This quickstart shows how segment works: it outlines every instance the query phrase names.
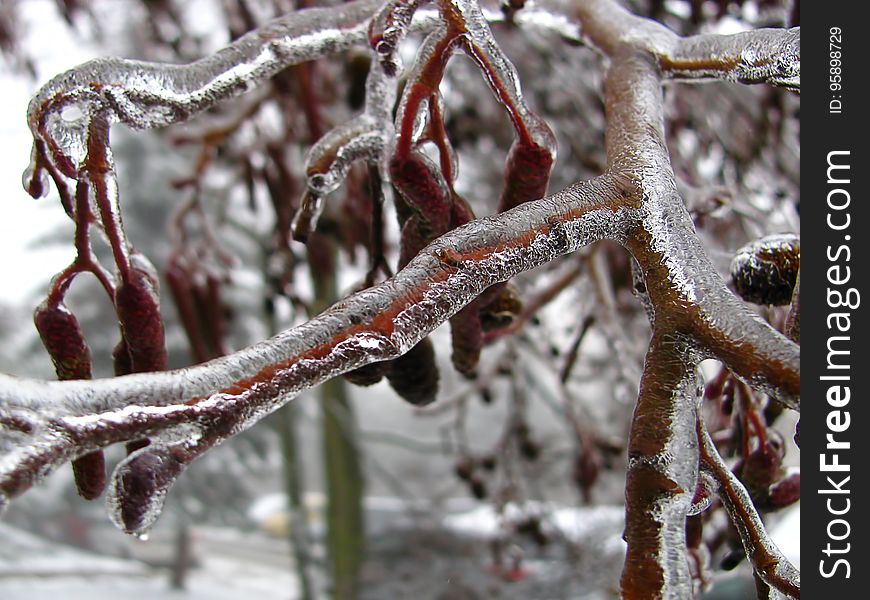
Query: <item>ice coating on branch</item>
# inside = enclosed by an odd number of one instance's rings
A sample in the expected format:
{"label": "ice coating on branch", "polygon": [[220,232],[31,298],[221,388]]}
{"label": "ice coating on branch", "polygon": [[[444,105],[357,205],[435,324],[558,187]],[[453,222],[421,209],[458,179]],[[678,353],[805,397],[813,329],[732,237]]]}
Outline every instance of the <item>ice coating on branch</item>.
{"label": "ice coating on branch", "polygon": [[764,525],[747,490],[721,458],[702,420],[700,418],[696,424],[702,455],[701,466],[717,484],[719,496],[742,541],[746,553],[756,573],[765,583],[790,598],[800,598],[800,572],[782,553],[766,532]]}
{"label": "ice coating on branch", "polygon": [[653,571],[662,582],[660,590],[668,590],[676,598],[688,598],[691,579],[686,559],[686,517],[690,514],[698,482],[699,453],[696,429],[697,411],[703,388],[690,346],[677,335],[654,335],[644,364],[644,373],[629,440],[629,467],[626,491],[626,535],[628,550],[623,578],[623,593],[629,597],[653,584],[638,573]]}
{"label": "ice coating on branch", "polygon": [[[608,205],[607,199],[618,196],[618,188],[610,177],[574,186],[549,198],[459,228],[442,237],[394,277],[377,286],[348,297],[309,322],[239,352],[187,369],[82,382],[36,382],[0,375],[0,419],[4,424],[0,437],[5,449],[0,464],[0,493],[16,497],[55,468],[74,457],[111,444],[148,437],[183,424],[199,424],[210,447],[235,434],[291,400],[296,394],[329,378],[372,362],[392,359],[411,348],[489,286],[599,239],[626,230],[631,212]],[[447,264],[441,257],[448,249],[461,259]],[[13,432],[6,423],[22,423]]]}
{"label": "ice coating on branch", "polygon": [[[44,143],[48,161],[66,177],[77,178],[79,168],[86,154],[88,132],[93,115],[98,114],[107,119],[109,124],[120,121],[132,128],[142,129],[162,126],[183,120],[226,98],[240,94],[290,65],[314,59],[358,45],[365,40],[367,21],[378,5],[378,0],[359,0],[339,7],[308,9],[283,16],[244,36],[217,53],[187,65],[169,65],[111,58],[93,60],[54,78],[39,91],[30,103],[28,121],[37,143]],[[39,191],[44,167],[34,160],[26,175],[25,188],[32,193]],[[63,114],[72,107],[81,116],[77,119],[64,119]]]}
{"label": "ice coating on branch", "polygon": [[[202,435],[188,442],[157,439],[154,447],[122,463],[113,494],[117,522],[130,531],[145,531],[157,516],[169,485],[189,461],[289,401],[296,393],[339,373],[407,351],[445,319],[459,311],[484,288],[600,238],[630,241],[650,288],[651,303],[662,307],[658,327],[685,301],[698,300],[692,335],[703,350],[714,354],[728,343],[743,353],[753,350],[756,364],[778,363],[791,381],[800,355],[795,346],[777,338],[766,325],[739,309],[712,268],[674,189],[660,124],[661,97],[649,91],[660,84],[659,73],[634,71],[627,80],[635,89],[608,99],[608,176],[500,216],[473,223],[436,241],[395,278],[370,291],[347,299],[305,325],[229,357],[193,369],[77,385],[52,386],[0,376],[0,448],[0,506],[61,463],[89,450],[158,433],[181,423],[198,423]],[[185,90],[187,104],[156,98],[155,109],[139,106],[155,99],[122,91],[133,79],[103,93],[93,88],[47,108],[72,122],[96,116],[143,127],[186,116],[184,111],[247,89],[279,56],[270,45],[209,80],[211,98]],[[685,503],[692,464],[681,464],[686,430],[667,428],[667,451],[635,460],[632,467],[645,467],[680,484],[676,498],[641,507],[670,527],[661,538],[664,549],[682,549],[672,524],[694,509]],[[36,155],[26,187],[37,196],[43,193],[46,169],[81,178],[84,186],[110,186],[104,177],[81,172],[82,147],[90,148],[91,137],[77,143],[77,126],[54,121],[51,135],[36,138],[42,154]],[[510,75],[474,43],[477,26],[462,34],[464,44],[487,75],[489,83],[515,119],[518,133],[545,147],[531,119],[522,118],[522,98]],[[697,395],[697,390],[672,388],[661,414],[686,415],[685,399]],[[682,567],[673,568],[674,555],[661,560],[668,570],[674,595],[687,594]],[[743,376],[758,385],[788,387],[764,372],[748,374],[744,368]],[[796,580],[788,566],[776,565],[772,573]],[[747,64],[757,64],[760,53],[751,48],[743,57]],[[312,176],[313,189],[326,189],[330,180]],[[325,37],[315,34],[306,38],[312,48],[321,46]],[[456,10],[472,13],[478,6],[463,1]],[[626,31],[633,22],[616,19],[610,24]],[[617,69],[632,70],[619,57],[611,56]],[[580,8],[610,5],[602,1],[588,0]],[[109,201],[106,222],[115,224]],[[413,118],[427,120],[428,109]],[[94,202],[112,194],[94,194]],[[641,43],[631,49],[642,54]]]}
{"label": "ice coating on branch", "polygon": [[416,58],[405,85],[396,115],[395,124],[397,154],[406,154],[426,129],[429,115],[428,102],[431,96],[436,92],[448,59],[453,52],[453,42],[457,34],[449,32],[445,23],[440,23],[426,37],[417,52]]}
{"label": "ice coating on branch", "polygon": [[673,54],[663,59],[663,65],[670,75],[676,78],[718,78],[745,83],[767,83],[796,90],[800,90],[800,27],[789,29],[763,29],[729,35],[700,35],[680,40]]}
{"label": "ice coating on branch", "polygon": [[306,156],[307,189],[299,209],[294,217],[292,228],[294,239],[304,242],[309,234],[316,228],[317,221],[322,211],[323,198],[339,187],[346,177],[353,163],[359,160],[366,160],[379,166],[383,177],[386,173],[383,163],[387,147],[393,139],[392,112],[396,97],[396,79],[388,74],[378,60],[372,60],[366,82],[366,91],[363,113],[345,124],[335,127],[314,144]]}
{"label": "ice coating on branch", "polygon": [[370,44],[375,53],[375,58],[384,72],[394,78],[402,68],[397,56],[398,46],[407,34],[410,28],[414,14],[420,6],[429,0],[390,0],[376,13],[371,22],[368,34]]}

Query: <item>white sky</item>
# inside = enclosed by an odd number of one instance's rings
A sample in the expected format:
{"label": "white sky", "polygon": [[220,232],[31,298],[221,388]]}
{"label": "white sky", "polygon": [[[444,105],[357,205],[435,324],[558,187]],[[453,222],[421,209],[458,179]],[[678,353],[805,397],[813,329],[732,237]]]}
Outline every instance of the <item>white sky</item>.
{"label": "white sky", "polygon": [[[21,47],[25,48],[36,64],[38,75],[36,81],[23,74],[12,73],[7,61],[0,57],[0,212],[0,303],[32,301],[51,276],[69,264],[75,258],[72,243],[73,227],[63,210],[55,193],[37,201],[32,199],[22,188],[22,174],[29,161],[32,138],[26,124],[26,109],[31,96],[52,77],[93,58],[101,56],[105,51],[70,29],[59,14],[54,0],[28,0],[19,2]],[[185,24],[208,45],[223,45],[227,31],[217,23],[213,0],[188,0],[179,6],[186,15]],[[105,35],[117,34],[118,27],[106,21],[116,22],[119,11],[134,3],[117,0],[105,0],[92,3]],[[67,224],[70,244],[36,247],[31,243],[42,234],[56,230],[60,224]],[[80,27],[88,27],[87,19],[81,19]]]}
{"label": "white sky", "polygon": [[36,202],[22,188],[22,174],[29,161],[32,138],[26,124],[26,110],[31,95],[52,76],[96,56],[95,48],[74,37],[59,16],[53,0],[29,0],[21,3],[22,47],[26,48],[37,65],[39,79],[35,81],[26,75],[12,73],[7,62],[0,59],[0,162],[0,216],[0,302],[21,303],[37,291],[53,274],[62,269],[75,257],[72,246],[33,247],[32,243],[38,236],[57,229],[60,224],[69,223],[54,193]]}

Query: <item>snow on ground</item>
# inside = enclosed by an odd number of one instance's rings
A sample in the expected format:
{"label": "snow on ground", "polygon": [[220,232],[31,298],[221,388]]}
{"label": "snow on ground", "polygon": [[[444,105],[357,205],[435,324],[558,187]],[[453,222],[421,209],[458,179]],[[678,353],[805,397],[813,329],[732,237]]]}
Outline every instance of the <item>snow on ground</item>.
{"label": "snow on ground", "polygon": [[170,563],[174,557],[171,542],[157,539],[152,543],[130,542],[134,558],[118,558],[108,557],[49,541],[0,522],[0,597],[4,600],[149,600],[234,600],[242,598],[256,598],[260,600],[286,600],[296,596],[297,582],[291,570],[292,563],[286,545],[259,535],[248,535],[228,529],[196,529],[193,533],[193,553],[196,563],[185,580],[185,590],[171,590],[169,570],[157,565]]}

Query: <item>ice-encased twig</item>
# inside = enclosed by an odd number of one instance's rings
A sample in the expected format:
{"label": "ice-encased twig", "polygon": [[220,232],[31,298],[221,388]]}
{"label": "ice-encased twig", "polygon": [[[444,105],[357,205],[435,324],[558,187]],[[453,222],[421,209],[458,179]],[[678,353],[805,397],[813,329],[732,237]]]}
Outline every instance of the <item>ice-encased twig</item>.
{"label": "ice-encased twig", "polygon": [[[637,193],[643,198],[641,226],[620,242],[627,247],[639,264],[652,305],[657,312],[655,320],[666,315],[672,322],[668,325],[693,336],[707,355],[721,360],[739,377],[756,388],[772,393],[779,401],[799,411],[800,377],[800,348],[761,319],[730,291],[709,258],[678,193],[665,142],[661,83],[654,57],[640,55],[627,48],[614,56],[605,83],[608,126],[606,134],[608,169],[631,179],[638,187]],[[676,312],[668,309],[674,305],[686,307]]]}
{"label": "ice-encased twig", "polygon": [[800,27],[788,29],[763,29],[728,35],[701,35],[680,39],[671,53],[660,58],[661,67],[666,75],[675,79],[721,79],[750,84],[763,83],[800,90]]}
{"label": "ice-encased twig", "polygon": [[306,157],[307,188],[300,208],[293,220],[293,234],[295,239],[304,242],[310,232],[314,230],[321,211],[323,198],[338,187],[346,177],[353,163],[359,160],[366,160],[379,166],[382,176],[387,173],[383,163],[389,146],[393,141],[392,108],[395,104],[397,83],[395,77],[388,74],[376,57],[371,63],[367,77],[364,109],[363,113],[350,121],[331,130],[313,145]]}
{"label": "ice-encased twig", "polygon": [[704,392],[697,371],[697,361],[689,340],[660,328],[653,336],[645,361],[638,400],[632,419],[628,448],[628,470],[626,484],[626,519],[625,538],[628,544],[625,566],[621,584],[623,597],[627,599],[654,598],[691,598],[691,580],[687,559],[686,532],[686,518],[691,508],[698,478],[698,444],[694,424],[696,420],[698,401]]}
{"label": "ice-encased twig", "polygon": [[[606,89],[608,175],[495,218],[476,221],[437,240],[392,280],[345,300],[307,324],[231,356],[184,371],[133,376],[92,382],[46,383],[0,377],[0,506],[64,461],[109,444],[163,433],[185,423],[185,442],[195,444],[201,435],[217,444],[290,400],[295,394],[334,375],[369,362],[393,358],[461,308],[485,287],[598,238],[612,237],[633,251],[651,308],[658,342],[687,339],[698,356],[718,356],[739,376],[798,408],[799,349],[758,319],[730,294],[711,264],[676,191],[664,139],[661,91],[663,60],[674,53],[679,41],[671,32],[642,18],[632,17],[607,0],[589,0],[577,6],[585,37],[612,59]],[[661,521],[671,533],[685,517],[681,496],[672,502],[657,484],[671,481],[651,481],[647,496],[637,495],[636,514]],[[685,417],[692,390],[682,384],[655,396],[665,414]],[[132,98],[104,96],[84,85],[80,97],[60,98],[52,108],[58,120],[63,105],[84,98],[123,113]],[[638,465],[656,461],[656,452],[646,452],[659,430],[639,427],[632,432]],[[60,137],[74,152],[84,153],[80,128],[93,114],[86,111],[83,116],[68,115],[67,138]],[[687,481],[692,455],[668,456],[665,471],[647,470]],[[657,550],[660,570],[678,573],[680,556],[662,556],[661,549],[681,549],[672,535]],[[169,110],[144,111],[139,127],[184,115]],[[74,161],[43,147],[67,176],[77,176]],[[684,382],[666,369],[687,369],[683,355],[662,363],[663,377]],[[136,455],[158,458],[181,448],[158,440],[157,453]],[[178,473],[172,463],[158,474],[170,483]],[[670,505],[667,519],[656,513],[659,497]],[[658,383],[652,369],[643,379],[648,391]],[[642,530],[627,536],[630,546],[644,541]],[[216,90],[228,94],[242,89],[247,83],[227,91],[220,80]],[[676,437],[692,446],[681,429]],[[686,592],[682,585],[672,595]]]}
{"label": "ice-encased twig", "polygon": [[[347,298],[305,324],[239,352],[188,369],[83,382],[41,382],[0,375],[0,456],[0,496],[16,497],[58,465],[87,452],[106,445],[154,435],[188,423],[217,428],[216,443],[234,435],[292,399],[296,394],[329,378],[371,362],[390,359],[405,352],[488,287],[603,237],[622,237],[632,218],[632,207],[622,201],[619,180],[605,176],[497,216],[476,220],[437,239],[392,279]],[[456,259],[448,265],[441,257],[447,252]]]}
{"label": "ice-encased twig", "polygon": [[[311,60],[361,44],[365,39],[368,20],[379,4],[379,0],[358,0],[338,7],[308,9],[281,17],[244,36],[215,54],[187,65],[160,64],[112,58],[96,59],[60,75],[44,86],[31,101],[28,111],[28,121],[36,139],[46,144],[48,157],[66,177],[75,178],[86,153],[87,128],[91,115],[98,112],[107,114],[110,122],[121,122],[133,128],[142,129],[163,126],[183,120],[218,102],[239,94],[290,65]],[[69,107],[78,107],[78,114],[70,114]]]}
{"label": "ice-encased twig", "polygon": [[763,523],[746,489],[723,461],[700,417],[697,422],[697,431],[701,452],[701,466],[718,484],[718,494],[740,536],[747,556],[755,571],[763,581],[789,598],[800,598],[800,572],[783,554],[767,534]]}
{"label": "ice-encased twig", "polygon": [[784,29],[762,29],[726,35],[706,34],[681,38],[662,24],[635,15],[611,0],[589,0],[576,5],[576,13],[581,23],[581,37],[607,54],[614,54],[620,46],[643,50],[655,56],[665,77],[673,79],[721,79],[746,83],[764,83],[800,90],[800,28]]}

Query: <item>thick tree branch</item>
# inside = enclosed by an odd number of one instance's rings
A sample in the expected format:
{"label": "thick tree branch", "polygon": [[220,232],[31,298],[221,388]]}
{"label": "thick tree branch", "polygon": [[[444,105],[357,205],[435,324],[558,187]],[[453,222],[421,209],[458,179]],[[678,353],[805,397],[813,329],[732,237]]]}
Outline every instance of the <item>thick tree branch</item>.
{"label": "thick tree branch", "polygon": [[800,28],[786,29],[762,29],[730,35],[701,35],[680,39],[673,51],[660,57],[660,64],[666,76],[676,79],[721,79],[749,84],[766,83],[796,90],[800,90]]}
{"label": "thick tree branch", "polygon": [[[206,439],[208,448],[244,429],[302,392],[332,377],[375,361],[392,359],[405,352],[488,287],[604,237],[622,238],[634,211],[615,177],[605,176],[502,214],[474,221],[439,238],[390,280],[347,298],[305,324],[235,354],[184,370],[82,382],[37,382],[0,375],[0,402],[3,424],[12,431],[12,439],[3,438],[3,457],[0,463],[0,490],[7,499],[18,495],[58,465],[96,448],[180,428],[184,438],[194,438],[193,446],[186,442],[181,465],[198,455]],[[172,444],[179,439],[178,431],[169,435]]]}
{"label": "thick tree branch", "polygon": [[[512,19],[519,26],[543,27],[572,40],[580,34],[563,17],[569,11],[579,20],[582,37],[608,59],[605,85],[607,169],[603,176],[444,233],[448,228],[473,218],[453,192],[449,144],[440,139],[441,165],[423,159],[414,145],[418,118],[440,119],[440,109],[423,110],[424,104],[438,101],[438,85],[455,43],[470,54],[511,119],[517,136],[505,176],[520,191],[502,204],[507,207],[544,193],[555,146],[546,124],[525,105],[515,70],[490,35],[487,24],[505,17],[470,0],[441,0],[437,10],[417,10],[421,2],[359,0],[339,7],[306,10],[278,19],[207,58],[182,67],[102,58],[53,79],[32,101],[28,116],[36,144],[26,187],[34,196],[47,192],[46,172],[55,179],[69,213],[73,211],[69,190],[73,179],[99,208],[123,280],[131,268],[131,251],[122,232],[107,130],[114,121],[140,129],[174,123],[258,84],[285,67],[369,42],[377,62],[369,73],[365,113],[317,142],[307,160],[308,196],[296,221],[298,234],[314,228],[322,197],[337,185],[354,159],[422,169],[394,170],[393,182],[422,216],[442,221],[400,258],[408,264],[390,280],[344,299],[308,322],[237,353],[187,369],[91,381],[39,382],[0,375],[0,508],[63,463],[114,443],[151,438],[152,444],[131,454],[116,470],[109,495],[114,520],[127,531],[141,534],[154,522],[169,486],[192,460],[290,401],[300,392],[362,365],[398,358],[493,285],[603,238],[618,241],[632,253],[637,266],[636,288],[650,309],[653,331],[630,437],[626,529],[628,548],[622,591],[629,598],[690,597],[685,525],[697,481],[700,443],[702,464],[720,483],[722,499],[741,531],[753,564],[769,584],[794,596],[799,583],[791,569],[769,545],[744,490],[723,465],[697,418],[697,363],[708,356],[720,359],[742,380],[799,410],[799,347],[772,329],[731,293],[709,259],[677,189],[666,143],[661,84],[668,79],[719,79],[799,88],[799,30],[765,30],[736,35],[681,38],[660,24],[632,15],[611,0],[586,0],[564,11],[557,2],[544,2]],[[405,90],[396,127],[390,120],[400,66],[394,55],[399,39],[413,26],[431,32]],[[527,187],[523,169],[537,157],[549,160]]]}
{"label": "thick tree branch", "polygon": [[629,467],[626,485],[626,520],[625,537],[628,547],[622,582],[623,598],[633,600],[645,598],[691,598],[691,587],[685,533],[686,519],[696,487],[698,474],[698,445],[694,426],[699,398],[703,390],[686,341],[672,334],[655,334],[647,354],[638,402],[633,416],[629,445]]}

